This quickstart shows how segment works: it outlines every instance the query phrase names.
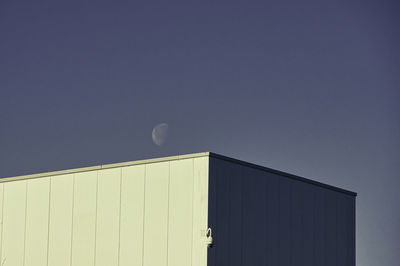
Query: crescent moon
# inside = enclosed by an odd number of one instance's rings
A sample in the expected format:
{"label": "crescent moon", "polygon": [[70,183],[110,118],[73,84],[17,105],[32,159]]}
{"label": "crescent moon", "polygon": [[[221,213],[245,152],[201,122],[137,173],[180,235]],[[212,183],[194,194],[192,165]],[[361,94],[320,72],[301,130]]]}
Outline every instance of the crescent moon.
{"label": "crescent moon", "polygon": [[159,146],[163,145],[166,141],[168,134],[168,129],[169,127],[167,123],[160,123],[153,128],[152,133],[152,139],[155,144]]}

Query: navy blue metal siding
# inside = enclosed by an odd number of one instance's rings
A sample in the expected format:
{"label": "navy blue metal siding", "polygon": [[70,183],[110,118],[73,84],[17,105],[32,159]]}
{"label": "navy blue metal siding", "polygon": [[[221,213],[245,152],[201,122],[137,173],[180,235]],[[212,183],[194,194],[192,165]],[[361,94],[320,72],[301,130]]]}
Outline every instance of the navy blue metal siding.
{"label": "navy blue metal siding", "polygon": [[208,251],[208,266],[319,266],[323,265],[348,266],[355,266],[355,228],[354,223],[355,211],[354,207],[355,197],[344,193],[297,180],[292,179],[258,169],[228,161],[210,157],[209,225],[213,230],[214,246]]}

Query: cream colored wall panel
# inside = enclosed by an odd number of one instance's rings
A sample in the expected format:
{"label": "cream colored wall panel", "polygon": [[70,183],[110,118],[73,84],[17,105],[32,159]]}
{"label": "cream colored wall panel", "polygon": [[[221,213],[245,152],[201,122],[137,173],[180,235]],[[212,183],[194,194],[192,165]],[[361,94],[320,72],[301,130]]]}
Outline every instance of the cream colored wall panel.
{"label": "cream colored wall panel", "polygon": [[96,253],[95,266],[103,266],[118,265],[119,247],[119,228],[120,202],[121,168],[113,168],[99,171],[98,180],[97,205],[96,245]]}
{"label": "cream colored wall panel", "polygon": [[145,165],[138,165],[136,166],[122,167],[121,194],[120,237],[120,247],[119,266],[142,266],[143,246],[143,235],[144,199]]}
{"label": "cream colored wall panel", "polygon": [[[311,261],[339,261],[341,266],[354,266],[355,226],[355,193],[258,166],[210,153],[201,153],[77,169],[0,179],[0,266],[193,266],[248,265],[288,261],[291,256],[300,262]],[[212,228],[215,247],[208,250],[206,232],[208,227]],[[309,219],[315,221],[315,226],[303,227],[300,222]],[[304,252],[304,242],[316,250]],[[327,219],[338,216],[338,209],[343,210],[339,219]],[[289,252],[287,247],[300,247]],[[303,233],[295,228],[308,229]],[[316,215],[320,208],[323,215]]]}
{"label": "cream colored wall panel", "polygon": [[96,221],[96,207],[97,185],[97,171],[90,171],[92,172],[76,173],[74,177],[74,193],[73,216],[72,251],[72,266],[93,266],[95,257],[95,243]]}
{"label": "cream colored wall panel", "polygon": [[50,180],[49,176],[45,178],[27,180],[27,195],[26,218],[25,248],[25,261],[24,266],[32,266],[47,265],[47,259],[48,235],[49,211]]}
{"label": "cream colored wall panel", "polygon": [[192,255],[193,207],[193,159],[187,159],[185,160],[178,160],[170,162],[170,173],[169,196],[168,248],[168,265],[181,266],[186,266],[191,265]]}
{"label": "cream colored wall panel", "polygon": [[3,211],[4,207],[3,203],[4,195],[4,184],[0,184],[0,264],[1,266],[2,258],[2,242],[3,222]]}
{"label": "cream colored wall panel", "polygon": [[207,246],[205,242],[205,238],[204,234],[208,227],[208,203],[209,169],[209,158],[207,157],[194,158],[194,180],[193,203],[193,209],[195,210],[193,214],[193,231],[192,233],[193,237],[192,248],[193,252],[192,257],[192,266],[207,266]]}
{"label": "cream colored wall panel", "polygon": [[74,174],[68,174],[51,177],[50,206],[49,240],[48,259],[48,266],[70,266],[71,252],[72,222],[73,192],[73,180]]}
{"label": "cream colored wall panel", "polygon": [[4,184],[4,198],[3,221],[3,225],[2,246],[2,266],[23,266],[24,260],[25,225],[26,209],[26,187],[27,181],[25,180],[7,183]]}
{"label": "cream colored wall panel", "polygon": [[169,175],[169,162],[160,162],[146,165],[145,188],[145,202],[144,249],[143,266],[163,266],[167,265],[167,240],[168,236],[167,232],[168,224],[168,197]]}

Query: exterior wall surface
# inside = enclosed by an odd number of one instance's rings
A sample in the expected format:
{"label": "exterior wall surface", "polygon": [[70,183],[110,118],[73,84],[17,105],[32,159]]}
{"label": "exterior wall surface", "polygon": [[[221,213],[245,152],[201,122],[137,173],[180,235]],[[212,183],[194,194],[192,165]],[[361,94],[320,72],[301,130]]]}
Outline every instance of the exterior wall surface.
{"label": "exterior wall surface", "polygon": [[0,266],[166,266],[207,266],[207,248],[201,233],[207,229],[208,209],[208,157],[200,157],[116,167],[112,166],[95,170],[31,178],[0,179]]}
{"label": "exterior wall surface", "polygon": [[355,266],[355,196],[345,192],[291,178],[265,170],[226,160],[210,157],[209,225],[213,231],[214,246],[208,250],[208,266]]}
{"label": "exterior wall surface", "polygon": [[[284,173],[210,153],[195,154],[100,166],[0,179],[0,266],[207,266],[355,266],[355,193],[297,177]],[[212,229],[213,245],[208,249],[205,234],[208,227]]]}

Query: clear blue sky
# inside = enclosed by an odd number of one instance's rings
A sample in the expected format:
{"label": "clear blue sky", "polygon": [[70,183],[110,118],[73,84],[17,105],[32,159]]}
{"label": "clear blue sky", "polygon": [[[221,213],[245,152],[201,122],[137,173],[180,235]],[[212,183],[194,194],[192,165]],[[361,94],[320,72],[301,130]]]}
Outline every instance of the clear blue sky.
{"label": "clear blue sky", "polygon": [[[400,21],[398,1],[195,1],[56,1],[1,0],[0,5],[0,177],[193,152],[211,151],[296,174],[358,192],[357,207],[357,259],[360,266],[397,266],[400,260],[400,175]],[[165,145],[158,147],[151,140],[151,129],[161,121],[170,124],[170,135]]]}

